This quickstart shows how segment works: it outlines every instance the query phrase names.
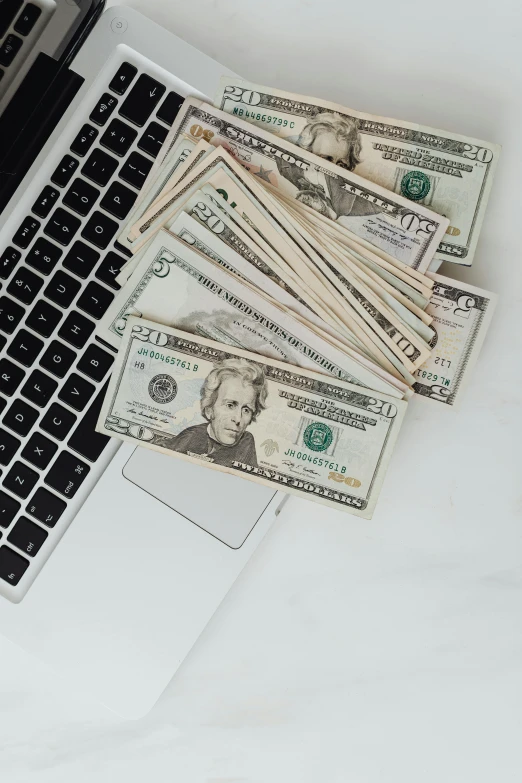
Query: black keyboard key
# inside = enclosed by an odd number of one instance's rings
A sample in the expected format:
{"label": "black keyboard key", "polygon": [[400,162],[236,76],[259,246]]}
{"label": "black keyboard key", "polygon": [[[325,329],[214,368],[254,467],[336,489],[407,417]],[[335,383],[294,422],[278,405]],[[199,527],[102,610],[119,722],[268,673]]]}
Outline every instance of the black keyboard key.
{"label": "black keyboard key", "polygon": [[31,311],[26,320],[26,325],[44,337],[49,337],[57,326],[62,317],[62,313],[43,299],[41,299],[32,307]]}
{"label": "black keyboard key", "polygon": [[98,320],[104,315],[114,298],[114,294],[95,282],[89,282],[84,291],[79,298],[76,306],[94,318]]}
{"label": "black keyboard key", "polygon": [[23,4],[23,0],[3,0],[0,4],[0,38],[3,38],[10,26],[13,20]]}
{"label": "black keyboard key", "polygon": [[12,404],[3,417],[3,421],[4,425],[19,435],[26,436],[34,425],[39,415],[37,410],[20,399],[15,399]]}
{"label": "black keyboard key", "polygon": [[16,461],[2,483],[5,487],[18,496],[24,499],[28,497],[39,477],[37,473],[19,461]]}
{"label": "black keyboard key", "polygon": [[167,129],[156,122],[151,122],[137,144],[139,148],[153,157],[156,157],[168,133]]}
{"label": "black keyboard key", "polygon": [[32,210],[38,217],[45,218],[47,217],[60,196],[60,192],[51,186],[46,186],[41,193],[36,202],[32,205]]}
{"label": "black keyboard key", "polygon": [[118,230],[120,225],[99,211],[95,211],[90,218],[82,232],[82,236],[90,242],[101,249],[105,249],[108,245]]}
{"label": "black keyboard key", "polygon": [[64,308],[68,308],[77,294],[81,287],[81,283],[61,270],[58,270],[53,276],[44,291],[44,295],[52,301]]}
{"label": "black keyboard key", "polygon": [[59,378],[63,378],[76,358],[76,353],[58,341],[54,340],[49,346],[43,355],[40,361],[40,365]]}
{"label": "black keyboard key", "polygon": [[126,259],[123,258],[115,253],[110,251],[95,272],[95,276],[114,289],[119,290],[120,286],[115,279],[119,273],[122,266],[126,263]]}
{"label": "black keyboard key", "polygon": [[81,171],[84,176],[102,187],[106,186],[116,170],[118,166],[118,161],[114,158],[98,148],[92,152],[82,168]]}
{"label": "black keyboard key", "polygon": [[35,243],[30,251],[27,255],[25,260],[28,265],[38,270],[43,274],[48,275],[55,267],[63,253],[63,251],[55,245],[41,236]]}
{"label": "black keyboard key", "polygon": [[69,440],[68,445],[71,449],[92,462],[96,461],[103,451],[110,439],[109,436],[96,432],[95,429],[108,385],[108,381],[101,390],[85,414],[82,416],[79,424]]}
{"label": "black keyboard key", "polygon": [[88,277],[96,265],[100,257],[99,253],[80,241],[76,241],[67,254],[63,261],[63,266],[67,269],[83,279]]}
{"label": "black keyboard key", "polygon": [[169,93],[159,109],[156,116],[167,124],[172,125],[178,113],[180,107],[185,99],[173,91]]}
{"label": "black keyboard key", "polygon": [[82,348],[85,344],[93,331],[95,327],[94,323],[76,311],[72,311],[67,317],[58,333],[60,337],[77,348]]}
{"label": "black keyboard key", "polygon": [[89,124],[85,124],[76,137],[71,146],[71,151],[83,158],[87,153],[98,135],[99,131]]}
{"label": "black keyboard key", "polygon": [[30,271],[26,267],[22,266],[16,270],[7,288],[7,292],[26,304],[31,304],[39,292],[44,282],[41,278]]}
{"label": "black keyboard key", "polygon": [[14,26],[14,30],[21,35],[26,36],[30,33],[41,14],[41,8],[29,2],[24,8]]}
{"label": "black keyboard key", "polygon": [[123,95],[130,85],[137,73],[137,68],[125,61],[120,67],[110,83],[108,88],[119,95]]}
{"label": "black keyboard key", "polygon": [[58,440],[64,440],[75,423],[77,417],[72,413],[57,403],[53,403],[48,410],[40,423],[41,429],[53,436]]}
{"label": "black keyboard key", "polygon": [[0,490],[0,526],[4,528],[8,527],[20,509],[21,504],[6,493]]}
{"label": "black keyboard key", "polygon": [[22,46],[23,40],[17,36],[10,34],[0,46],[0,65],[7,67],[12,63],[16,55]]}
{"label": "black keyboard key", "polygon": [[3,412],[3,411],[7,405],[7,400],[0,396],[0,413]]}
{"label": "black keyboard key", "polygon": [[16,438],[3,429],[0,429],[0,464],[5,466],[9,464],[19,447],[21,442]]}
{"label": "black keyboard key", "polygon": [[141,74],[133,86],[130,92],[120,108],[119,113],[134,124],[140,127],[144,125],[150,115],[154,110],[166,90],[165,86],[146,74]]}
{"label": "black keyboard key", "polygon": [[22,388],[21,393],[24,397],[40,407],[45,407],[56,390],[58,385],[56,381],[38,369],[34,369]]}
{"label": "black keyboard key", "polygon": [[39,526],[22,516],[17,521],[7,538],[8,542],[31,557],[35,556],[47,538],[48,533]]}
{"label": "black keyboard key", "polygon": [[95,386],[73,372],[67,380],[58,395],[58,398],[77,411],[82,411],[86,406],[95,391]]}
{"label": "black keyboard key", "polygon": [[0,329],[8,334],[12,334],[25,314],[24,308],[14,302],[9,297],[3,296],[0,299]]}
{"label": "black keyboard key", "polygon": [[47,467],[58,449],[58,446],[39,432],[36,432],[32,434],[30,439],[20,454],[24,459],[42,470]]}
{"label": "black keyboard key", "polygon": [[120,171],[119,176],[122,180],[130,184],[139,190],[143,185],[153,164],[151,160],[136,152],[132,152],[127,161]]}
{"label": "black keyboard key", "polygon": [[29,561],[14,551],[10,547],[4,546],[0,546],[0,577],[12,585],[17,585],[27,569],[29,565]]}
{"label": "black keyboard key", "polygon": [[66,508],[66,503],[55,495],[41,486],[27,505],[25,510],[48,527],[53,528]]}
{"label": "black keyboard key", "polygon": [[70,498],[74,496],[86,477],[90,469],[88,465],[69,452],[63,451],[58,457],[51,469],[44,480],[47,485],[66,497]]}
{"label": "black keyboard key", "polygon": [[69,245],[80,226],[81,222],[78,218],[62,208],[57,208],[49,221],[44,228],[44,232],[49,236],[61,244],[65,246]]}
{"label": "black keyboard key", "polygon": [[100,193],[100,191],[81,179],[77,178],[73,182],[63,199],[64,205],[69,207],[74,211],[83,216],[86,216],[94,205]]}
{"label": "black keyboard key", "polygon": [[121,157],[125,156],[132,145],[137,136],[137,131],[125,123],[118,119],[113,119],[105,131],[99,143],[108,149],[118,156]]}
{"label": "black keyboard key", "polygon": [[22,254],[16,249],[11,247],[7,247],[0,257],[0,277],[4,280],[8,278],[20,259]]}
{"label": "black keyboard key", "polygon": [[35,215],[45,219],[60,197],[60,191],[53,188],[49,185],[46,185],[36,200],[31,208]]}
{"label": "black keyboard key", "polygon": [[[0,353],[2,352],[7,342],[7,338],[3,335],[0,334]],[[1,399],[0,401],[0,406],[1,404]],[[1,411],[1,406],[0,408],[0,413]]]}
{"label": "black keyboard key", "polygon": [[122,245],[117,241],[116,241],[112,244],[116,251],[117,251],[127,258],[131,258],[133,254],[130,250]]}
{"label": "black keyboard key", "polygon": [[138,194],[118,182],[112,183],[100,204],[101,207],[119,220],[123,220],[127,216],[135,202]]}
{"label": "black keyboard key", "polygon": [[91,344],[82,356],[77,365],[77,369],[95,381],[100,382],[104,377],[114,362],[114,356],[103,350],[95,344]]}
{"label": "black keyboard key", "polygon": [[34,218],[28,216],[23,221],[12,240],[14,244],[24,249],[28,247],[34,238],[40,227],[40,222]]}
{"label": "black keyboard key", "polygon": [[51,177],[52,182],[60,187],[65,187],[69,182],[79,165],[79,161],[75,158],[69,155],[65,155]]}
{"label": "black keyboard key", "polygon": [[22,327],[16,335],[9,346],[7,353],[10,357],[15,359],[21,364],[27,367],[31,366],[42,349],[44,344],[40,339],[36,337]]}
{"label": "black keyboard key", "polygon": [[103,94],[89,116],[89,119],[96,124],[100,126],[104,125],[116,107],[118,102],[116,98],[108,93],[103,93]]}
{"label": "black keyboard key", "polygon": [[25,372],[7,359],[3,357],[0,361],[0,391],[7,396],[12,396],[15,392],[25,376]]}

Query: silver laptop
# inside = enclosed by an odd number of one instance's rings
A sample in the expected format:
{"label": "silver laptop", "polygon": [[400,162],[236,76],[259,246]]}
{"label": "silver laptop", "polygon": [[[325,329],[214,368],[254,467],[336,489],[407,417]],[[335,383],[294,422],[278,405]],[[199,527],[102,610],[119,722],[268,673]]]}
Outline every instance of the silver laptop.
{"label": "silver laptop", "polygon": [[39,55],[43,54],[58,60],[66,50],[80,27],[93,11],[99,0],[0,0],[0,113],[7,104]]}
{"label": "silver laptop", "polygon": [[103,14],[70,67],[84,82],[1,218],[0,243],[0,632],[55,667],[73,686],[123,716],[136,719],[150,709],[176,671],[276,517],[285,497],[264,487],[111,441],[93,431],[115,354],[92,336],[97,322],[119,289],[114,280],[126,256],[116,239],[185,96],[213,97],[219,78],[226,69],[133,10],[116,6]]}

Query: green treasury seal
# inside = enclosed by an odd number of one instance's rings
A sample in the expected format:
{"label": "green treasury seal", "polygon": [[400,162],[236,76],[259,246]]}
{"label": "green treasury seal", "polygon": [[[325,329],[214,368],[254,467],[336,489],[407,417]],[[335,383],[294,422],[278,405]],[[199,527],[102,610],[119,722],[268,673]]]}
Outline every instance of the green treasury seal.
{"label": "green treasury seal", "polygon": [[412,200],[419,201],[427,196],[431,187],[429,177],[422,172],[416,171],[410,171],[402,177],[401,186],[401,193],[406,197]]}
{"label": "green treasury seal", "polygon": [[326,451],[333,441],[333,435],[331,429],[325,424],[318,422],[314,422],[307,427],[303,435],[304,444],[310,449],[314,451]]}

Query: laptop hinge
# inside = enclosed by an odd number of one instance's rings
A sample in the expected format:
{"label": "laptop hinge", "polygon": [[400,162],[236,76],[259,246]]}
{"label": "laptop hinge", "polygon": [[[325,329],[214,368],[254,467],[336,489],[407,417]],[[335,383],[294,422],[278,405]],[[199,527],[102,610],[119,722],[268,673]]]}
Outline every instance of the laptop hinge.
{"label": "laptop hinge", "polygon": [[46,54],[40,53],[4,112],[0,120],[0,212],[4,208],[48,139],[84,81],[82,77],[70,70],[63,68],[53,59]]}

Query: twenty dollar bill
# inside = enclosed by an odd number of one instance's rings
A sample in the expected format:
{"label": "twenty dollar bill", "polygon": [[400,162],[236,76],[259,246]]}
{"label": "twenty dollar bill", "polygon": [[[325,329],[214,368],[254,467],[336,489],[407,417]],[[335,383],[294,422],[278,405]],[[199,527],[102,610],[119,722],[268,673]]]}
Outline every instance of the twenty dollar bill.
{"label": "twenty dollar bill", "polygon": [[448,217],[450,224],[436,254],[436,259],[471,265],[501,148],[496,144],[412,123],[366,114],[330,102],[257,85],[225,75],[222,80],[215,102],[216,107],[348,169],[365,178]]}
{"label": "twenty dollar bill", "polygon": [[148,321],[132,317],[125,332],[97,427],[99,432],[207,467],[235,475],[369,519],[372,515],[406,409],[405,402],[320,375]]}
{"label": "twenty dollar bill", "polygon": [[202,138],[214,146],[222,146],[246,168],[259,183],[268,183],[297,202],[310,207],[334,223],[344,227],[362,242],[366,242],[411,267],[422,272],[426,270],[448,226],[448,220],[425,207],[379,186],[342,167],[336,165],[229,114],[220,111],[195,99],[187,98],[181,108],[173,127],[174,132],[198,140]]}

